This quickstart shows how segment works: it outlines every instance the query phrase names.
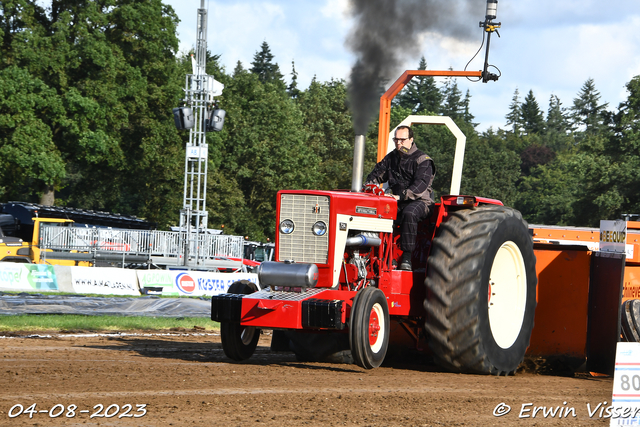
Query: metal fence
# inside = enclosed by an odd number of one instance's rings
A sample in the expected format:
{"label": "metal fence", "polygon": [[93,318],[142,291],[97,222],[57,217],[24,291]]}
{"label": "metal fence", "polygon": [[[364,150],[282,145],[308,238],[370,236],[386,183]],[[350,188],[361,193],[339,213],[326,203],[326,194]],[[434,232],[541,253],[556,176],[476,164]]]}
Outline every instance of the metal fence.
{"label": "metal fence", "polygon": [[239,236],[200,234],[180,232],[96,228],[67,227],[43,225],[40,231],[40,248],[44,250],[89,252],[100,251],[107,251],[132,255],[145,255],[161,257],[178,257],[184,255],[187,242],[189,258],[212,259],[219,257],[228,257],[243,258],[243,238]]}

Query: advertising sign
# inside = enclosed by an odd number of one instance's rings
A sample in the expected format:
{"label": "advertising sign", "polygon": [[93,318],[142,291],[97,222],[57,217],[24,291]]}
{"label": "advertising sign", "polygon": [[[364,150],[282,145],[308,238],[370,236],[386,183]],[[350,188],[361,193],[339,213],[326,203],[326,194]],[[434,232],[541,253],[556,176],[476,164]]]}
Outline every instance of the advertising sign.
{"label": "advertising sign", "polygon": [[12,290],[39,291],[58,291],[58,286],[53,266],[49,265],[28,264],[4,262],[0,264],[0,289]]}
{"label": "advertising sign", "polygon": [[71,277],[73,289],[76,293],[85,294],[122,295],[140,295],[137,276],[135,271],[117,268],[110,268],[102,267],[98,268],[90,267],[71,267]]}
{"label": "advertising sign", "polygon": [[175,280],[176,286],[181,293],[189,295],[193,294],[196,289],[196,283],[195,281],[188,272],[184,272],[177,275]]}
{"label": "advertising sign", "polygon": [[626,258],[633,258],[633,245],[626,245],[627,225],[626,221],[622,220],[609,221],[601,220],[600,223],[600,240],[599,247],[600,251],[607,252],[626,253]]}
{"label": "advertising sign", "polygon": [[168,270],[137,270],[138,281],[142,294],[154,294],[177,295],[177,292],[174,288],[173,281],[174,275],[172,271]]}
{"label": "advertising sign", "polygon": [[163,295],[184,296],[210,296],[222,293],[226,293],[230,285],[236,281],[241,280],[247,280],[252,282],[258,284],[258,279],[257,274],[251,273],[217,273],[197,271],[184,271],[164,270],[162,271],[142,270],[137,271],[140,288],[155,291]]}

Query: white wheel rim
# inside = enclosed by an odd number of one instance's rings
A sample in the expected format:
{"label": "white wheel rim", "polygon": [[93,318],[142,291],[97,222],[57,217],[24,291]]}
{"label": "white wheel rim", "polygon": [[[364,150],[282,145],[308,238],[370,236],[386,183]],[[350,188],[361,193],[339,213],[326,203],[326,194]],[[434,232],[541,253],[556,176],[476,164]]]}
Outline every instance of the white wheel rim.
{"label": "white wheel rim", "polygon": [[[377,332],[377,338],[374,343],[370,343],[370,347],[373,353],[378,353],[381,349],[383,344],[386,325],[385,326],[384,312],[381,305],[379,303],[375,303],[370,310],[372,314],[375,312],[375,316],[377,316],[377,326],[379,326],[379,330]],[[369,319],[369,323],[367,326],[368,336],[371,332],[371,325],[372,317],[371,315]]]}
{"label": "white wheel rim", "polygon": [[250,344],[254,336],[255,332],[255,327],[246,327],[242,330],[241,335],[241,340],[242,342],[245,346]]}
{"label": "white wheel rim", "polygon": [[525,265],[523,257],[517,245],[511,241],[506,241],[498,250],[493,262],[489,280],[488,297],[488,315],[491,332],[498,346],[504,349],[510,348],[514,344],[520,333],[523,324],[527,295],[527,282]]}

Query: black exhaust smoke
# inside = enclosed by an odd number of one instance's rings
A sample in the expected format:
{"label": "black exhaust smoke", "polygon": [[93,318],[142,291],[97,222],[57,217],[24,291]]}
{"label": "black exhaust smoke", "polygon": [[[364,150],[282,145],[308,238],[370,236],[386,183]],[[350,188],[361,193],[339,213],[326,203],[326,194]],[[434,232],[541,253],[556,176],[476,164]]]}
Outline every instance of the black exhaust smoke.
{"label": "black exhaust smoke", "polygon": [[347,39],[346,44],[356,55],[356,62],[350,71],[349,96],[356,135],[365,135],[371,120],[375,117],[379,104],[379,97],[384,91],[384,85],[402,73],[404,60],[415,59],[423,52],[421,39],[426,32],[434,32],[463,40],[469,40],[477,26],[476,21],[484,15],[486,4],[485,0],[350,0],[351,9],[356,21],[355,25]]}

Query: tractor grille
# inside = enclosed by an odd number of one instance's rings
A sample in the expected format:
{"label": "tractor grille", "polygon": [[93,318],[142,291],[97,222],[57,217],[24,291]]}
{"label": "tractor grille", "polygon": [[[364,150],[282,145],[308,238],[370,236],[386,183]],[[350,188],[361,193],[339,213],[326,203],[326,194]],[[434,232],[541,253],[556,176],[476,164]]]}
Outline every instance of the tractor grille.
{"label": "tractor grille", "polygon": [[[285,219],[291,219],[295,225],[294,231],[290,234],[284,234],[279,231],[279,261],[294,260],[294,262],[324,264],[328,263],[329,221],[329,196],[324,196],[289,194],[282,194],[280,201],[280,216],[278,224]],[[313,235],[312,226],[318,221],[323,221],[327,227],[326,233],[322,236]]]}

